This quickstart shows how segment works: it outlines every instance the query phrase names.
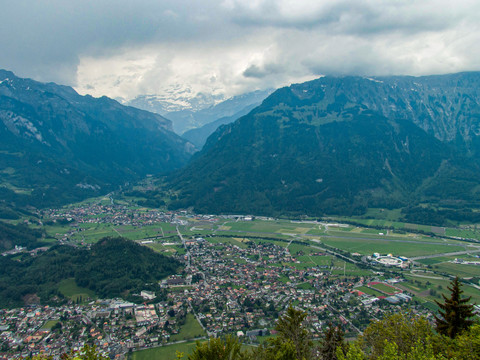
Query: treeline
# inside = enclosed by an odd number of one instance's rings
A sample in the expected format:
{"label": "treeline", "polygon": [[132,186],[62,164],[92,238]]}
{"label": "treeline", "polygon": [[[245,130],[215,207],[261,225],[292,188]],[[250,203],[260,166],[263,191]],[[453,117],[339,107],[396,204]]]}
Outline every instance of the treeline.
{"label": "treeline", "polygon": [[[19,261],[15,261],[7,257],[0,257],[0,307],[10,307],[23,306],[26,298],[37,297],[43,303],[47,303],[53,299],[61,300],[63,296],[58,290],[58,283],[65,279],[74,278],[77,285],[93,290],[97,295],[103,298],[126,297],[145,289],[158,291],[158,280],[176,272],[181,264],[176,260],[157,253],[150,249],[123,238],[104,238],[92,246],[91,250],[74,248],[70,246],[55,246],[46,252],[34,258],[27,254]],[[147,282],[153,284],[146,287]]]}
{"label": "treeline", "polygon": [[402,221],[412,223],[427,225],[446,226],[451,225],[450,221],[476,223],[480,222],[480,212],[476,212],[469,209],[434,209],[426,207],[416,206],[414,207],[409,207],[402,209],[402,214],[404,214]]}

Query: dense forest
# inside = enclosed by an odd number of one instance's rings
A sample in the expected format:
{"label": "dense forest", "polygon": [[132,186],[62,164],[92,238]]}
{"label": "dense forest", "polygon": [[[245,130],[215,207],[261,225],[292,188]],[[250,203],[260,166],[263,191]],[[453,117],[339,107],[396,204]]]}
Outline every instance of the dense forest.
{"label": "dense forest", "polygon": [[39,240],[43,236],[42,231],[29,228],[28,226],[20,224],[18,225],[13,225],[0,221],[0,251],[10,250],[17,245],[31,249],[42,246],[42,242]]}
{"label": "dense forest", "polygon": [[0,307],[12,307],[24,305],[25,301],[40,301],[45,303],[54,299],[60,300],[63,296],[58,290],[58,282],[67,279],[74,278],[77,285],[93,290],[98,296],[104,298],[125,297],[133,293],[138,293],[143,290],[146,283],[151,283],[155,284],[161,279],[176,272],[180,264],[176,260],[157,253],[150,249],[123,238],[104,238],[92,246],[90,250],[58,245],[35,258],[25,254],[19,261],[8,257],[0,257]]}
{"label": "dense forest", "polygon": [[[477,217],[474,213],[480,202],[477,189],[480,164],[480,142],[470,129],[476,128],[480,109],[477,91],[480,73],[465,73],[451,75],[415,78],[407,77],[385,77],[375,81],[361,77],[324,77],[313,81],[278,89],[259,106],[233,123],[221,126],[208,139],[203,149],[194,155],[188,166],[168,176],[169,186],[176,191],[177,197],[168,205],[172,209],[193,207],[199,213],[251,213],[259,215],[279,216],[286,213],[290,216],[363,215],[368,208],[404,209],[406,221],[419,222],[427,214],[429,223],[444,226],[456,221],[475,221]],[[409,206],[429,205],[434,211],[424,215]]]}

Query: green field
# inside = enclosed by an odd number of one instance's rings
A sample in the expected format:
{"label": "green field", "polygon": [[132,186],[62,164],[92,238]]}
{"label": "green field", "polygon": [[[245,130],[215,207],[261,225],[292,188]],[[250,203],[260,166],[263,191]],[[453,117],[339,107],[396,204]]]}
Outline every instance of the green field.
{"label": "green field", "polygon": [[72,278],[61,281],[58,285],[58,289],[64,296],[76,301],[81,298],[84,302],[88,298],[92,298],[92,299],[96,298],[95,294],[92,290],[85,288],[80,287],[76,284],[74,279]]}
{"label": "green field", "polygon": [[205,332],[202,328],[193,314],[189,313],[186,317],[186,322],[181,328],[178,334],[171,336],[170,341],[188,340],[204,336],[206,336]]}
{"label": "green field", "polygon": [[130,360],[172,360],[176,359],[176,351],[182,352],[186,355],[190,354],[195,347],[196,343],[192,341],[183,343],[164,346],[138,351],[131,353],[128,358]]}
{"label": "green field", "polygon": [[41,328],[43,330],[49,330],[59,322],[58,320],[50,320],[46,322]]}
{"label": "green field", "polygon": [[399,290],[395,288],[382,283],[377,283],[379,284],[374,284],[370,285],[370,288],[372,288],[381,292],[388,295],[389,294],[393,294],[397,292],[399,292]]}
{"label": "green field", "polygon": [[310,283],[306,282],[300,284],[299,285],[298,283],[297,288],[305,290],[313,290],[315,289]]}
{"label": "green field", "polygon": [[174,254],[178,252],[176,246],[165,246],[160,243],[156,242],[152,243],[146,244],[144,245],[146,246],[157,252],[161,253],[165,255],[170,255]]}
{"label": "green field", "polygon": [[449,236],[465,238],[480,239],[480,230],[477,230],[476,228],[464,229],[446,228],[446,235]]}
{"label": "green field", "polygon": [[[440,276],[430,273],[423,274],[418,272],[418,275],[428,276],[431,278],[422,278],[418,276],[405,275],[406,282],[402,282],[401,285],[411,289],[418,293],[433,290],[437,293],[437,296],[427,295],[423,298],[431,302],[434,300],[441,300],[441,293],[448,295],[447,287],[450,286],[451,278],[445,278],[435,279]],[[480,303],[480,290],[468,285],[463,285],[461,289],[464,291],[464,296],[472,296],[472,303]]]}
{"label": "green field", "polygon": [[383,296],[385,295],[380,292],[366,286],[361,286],[354,289],[357,290],[369,295],[375,296],[376,297]]}
{"label": "green field", "polygon": [[294,256],[298,255],[301,251],[302,252],[307,255],[316,252],[318,252],[318,250],[311,247],[311,246],[294,243],[291,243],[288,247],[288,249],[291,255]]}
{"label": "green field", "polygon": [[318,229],[318,225],[305,223],[294,222],[286,220],[266,221],[255,220],[253,221],[225,222],[219,230],[224,231],[243,231],[255,233],[273,234],[278,233],[283,233],[302,234],[307,232],[314,227]]}
{"label": "green field", "polygon": [[463,251],[465,247],[457,245],[446,245],[445,243],[431,244],[407,240],[405,241],[390,241],[381,239],[377,240],[334,238],[322,238],[322,242],[332,247],[351,252],[357,252],[361,254],[368,255],[377,252],[381,254],[391,253],[395,255],[410,257],[435,254],[447,253],[459,251]]}
{"label": "green field", "polygon": [[[216,236],[214,237],[210,237],[208,238],[208,242],[215,244],[225,244],[234,245],[244,249],[248,247],[249,246],[245,243],[248,241],[248,238],[244,238],[243,236],[239,236],[238,238]],[[242,240],[245,239],[245,241]]]}
{"label": "green field", "polygon": [[459,276],[460,278],[465,277],[480,276],[480,266],[474,265],[458,264],[447,262],[434,265],[434,270],[450,274],[455,276]]}

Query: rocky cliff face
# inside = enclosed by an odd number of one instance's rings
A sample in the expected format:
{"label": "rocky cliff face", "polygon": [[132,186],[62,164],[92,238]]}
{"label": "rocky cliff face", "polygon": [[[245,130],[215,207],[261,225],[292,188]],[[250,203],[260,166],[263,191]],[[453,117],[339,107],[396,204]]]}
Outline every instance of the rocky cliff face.
{"label": "rocky cliff face", "polygon": [[475,72],[448,75],[416,77],[374,77],[370,78],[360,77],[325,77],[305,84],[295,85],[290,88],[293,97],[304,103],[312,102],[311,108],[339,114],[355,106],[361,106],[380,113],[387,118],[399,118],[411,121],[421,128],[443,141],[453,141],[460,135],[463,140],[470,142],[480,134],[479,124],[480,110],[480,72]]}

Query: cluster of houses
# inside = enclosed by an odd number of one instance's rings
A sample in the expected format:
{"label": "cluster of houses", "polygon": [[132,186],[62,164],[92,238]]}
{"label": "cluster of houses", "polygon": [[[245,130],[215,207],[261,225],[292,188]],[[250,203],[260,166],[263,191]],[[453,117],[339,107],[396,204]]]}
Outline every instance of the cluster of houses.
{"label": "cluster of houses", "polygon": [[[183,273],[161,281],[161,286],[167,294],[165,298],[146,290],[139,293],[145,304],[134,304],[118,299],[98,300],[80,305],[72,303],[61,307],[35,306],[20,309],[0,310],[0,359],[19,358],[43,353],[57,357],[71,349],[79,349],[86,343],[95,344],[100,351],[114,359],[125,359],[127,352],[168,344],[172,336],[179,333],[188,313],[192,314],[209,337],[235,333],[245,342],[255,342],[257,337],[273,333],[276,320],[291,304],[307,312],[306,322],[312,336],[318,340],[329,323],[341,323],[345,331],[354,335],[363,329],[370,319],[410,302],[409,294],[399,293],[378,297],[355,290],[379,278],[374,272],[369,276],[352,278],[333,274],[333,263],[318,260],[319,266],[302,266],[297,258],[302,254],[290,253],[287,243],[283,246],[267,241],[252,241],[242,238],[231,241],[214,238],[195,236],[184,241],[186,255],[177,255],[186,264]],[[53,219],[63,219],[77,223],[107,223],[117,225],[144,225],[166,222],[174,223],[180,221],[176,214],[155,211],[135,212],[123,206],[92,204],[65,210],[51,210],[43,215]],[[384,259],[384,265],[399,266],[395,263],[406,263],[408,259],[401,259],[375,254],[372,260]],[[330,256],[320,250],[309,254],[310,258]],[[233,220],[252,221],[253,217],[232,215]],[[66,240],[81,228],[77,226],[61,238]],[[202,221],[218,221],[214,216],[203,216]],[[143,244],[148,245],[158,239],[147,239]],[[333,227],[339,224],[326,224]]]}
{"label": "cluster of houses", "polygon": [[62,354],[82,348],[86,344],[95,345],[101,353],[113,359],[125,359],[128,352],[134,349],[161,345],[167,342],[171,335],[179,332],[179,327],[175,324],[178,319],[187,313],[184,309],[186,305],[161,302],[154,304],[134,304],[118,299],[93,301],[89,304],[79,305],[72,304],[59,307],[41,306],[31,306],[17,309],[1,310],[0,333],[0,359],[19,359],[40,354],[59,358]]}
{"label": "cluster of houses", "polygon": [[[99,300],[81,305],[71,304],[60,307],[39,306],[20,309],[2,310],[0,319],[0,358],[8,359],[42,353],[57,356],[67,351],[80,348],[86,343],[94,344],[104,353],[115,359],[123,359],[129,351],[167,344],[173,335],[178,334],[188,313],[192,313],[205,331],[205,336],[219,336],[225,334],[238,334],[246,342],[255,341],[258,336],[274,332],[275,321],[290,304],[307,311],[307,322],[313,338],[320,338],[328,323],[341,323],[346,331],[353,335],[367,325],[369,319],[409,301],[409,294],[396,294],[382,302],[370,295],[359,293],[356,289],[378,279],[373,272],[371,277],[344,278],[332,275],[330,266],[299,267],[296,256],[289,253],[288,248],[270,243],[246,242],[240,247],[229,242],[223,243],[194,239],[187,245],[189,260],[182,274],[171,277],[160,282],[168,297],[160,300],[152,291],[142,291],[141,295],[146,304],[134,304],[119,300]],[[315,252],[309,256],[327,256],[321,252]]]}

